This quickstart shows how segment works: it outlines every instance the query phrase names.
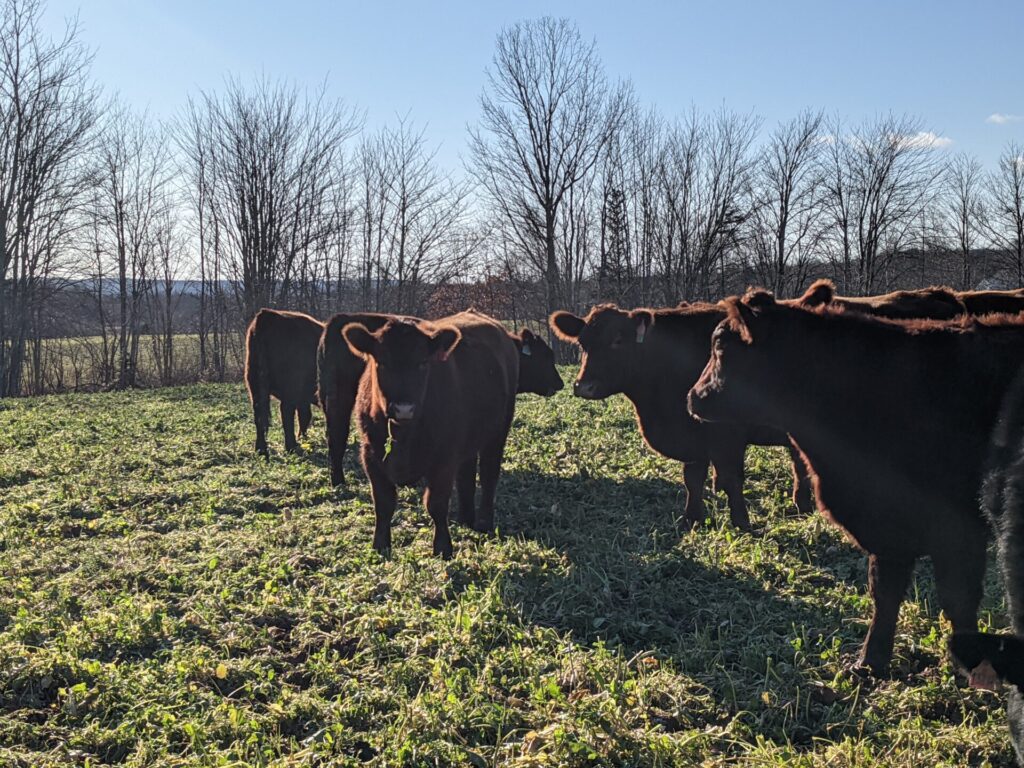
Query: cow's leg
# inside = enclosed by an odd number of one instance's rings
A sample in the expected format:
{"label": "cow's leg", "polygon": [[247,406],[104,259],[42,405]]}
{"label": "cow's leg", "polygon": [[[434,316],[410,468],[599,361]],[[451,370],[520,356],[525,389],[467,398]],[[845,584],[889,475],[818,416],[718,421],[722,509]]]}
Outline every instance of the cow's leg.
{"label": "cow's leg", "polygon": [[744,468],[744,460],[745,446],[737,446],[737,450],[726,457],[719,456],[713,460],[716,488],[725,492],[729,502],[731,523],[740,530],[750,530],[750,523],[743,494]]}
{"label": "cow's leg", "polygon": [[474,525],[475,530],[482,532],[492,532],[494,527],[496,491],[507,437],[507,430],[499,439],[485,446],[480,455],[480,475],[481,499]]}
{"label": "cow's leg", "polygon": [[387,478],[382,470],[373,461],[367,461],[364,448],[363,462],[365,471],[370,483],[375,515],[375,524],[373,542],[373,548],[383,555],[388,553],[391,548],[391,533],[392,519],[397,503],[397,490],[395,485]]}
{"label": "cow's leg", "polygon": [[461,463],[457,471],[456,480],[456,487],[458,508],[456,522],[471,527],[475,521],[475,501],[477,466],[477,457],[475,456]]}
{"label": "cow's leg", "polygon": [[687,494],[684,516],[681,522],[685,530],[703,523],[706,514],[703,498],[703,491],[708,472],[709,462],[705,459],[683,463],[683,481]]}
{"label": "cow's leg", "polygon": [[312,407],[310,402],[306,402],[298,406],[297,411],[298,417],[299,437],[304,438],[312,419]]}
{"label": "cow's leg", "polygon": [[794,447],[790,447],[789,452],[791,457],[793,482],[792,499],[797,511],[803,514],[809,514],[813,512],[815,506],[810,479],[806,464],[800,451]]}
{"label": "cow's leg", "polygon": [[297,447],[297,443],[295,435],[295,424],[296,408],[294,404],[289,401],[280,400],[280,411],[285,442],[285,447],[286,451],[294,451]]}
{"label": "cow's leg", "polygon": [[256,432],[255,451],[265,457],[269,459],[269,451],[267,443],[267,436],[270,420],[270,395],[265,392],[254,392],[252,398],[253,413]]}
{"label": "cow's leg", "polygon": [[870,669],[873,674],[882,676],[887,670],[891,658],[900,606],[903,600],[916,563],[913,558],[905,560],[883,558],[876,555],[870,555],[868,566],[869,592],[874,602],[874,611],[861,654],[860,664]]}
{"label": "cow's leg", "polygon": [[336,392],[332,393],[328,396],[325,412],[327,424],[328,448],[331,477],[332,486],[344,486],[345,482],[343,461],[347,448],[355,399],[355,389],[344,388],[339,385]]}
{"label": "cow's leg", "polygon": [[979,526],[976,530],[966,531],[956,536],[948,551],[932,555],[937,592],[940,605],[950,622],[954,633],[977,632],[977,611],[983,595],[983,586],[986,563],[987,538],[985,529]]}
{"label": "cow's leg", "polygon": [[424,504],[434,524],[433,547],[433,554],[438,555],[447,560],[452,558],[453,547],[448,524],[449,506],[456,471],[455,467],[446,466],[437,468],[428,475],[427,482],[427,487],[423,498]]}

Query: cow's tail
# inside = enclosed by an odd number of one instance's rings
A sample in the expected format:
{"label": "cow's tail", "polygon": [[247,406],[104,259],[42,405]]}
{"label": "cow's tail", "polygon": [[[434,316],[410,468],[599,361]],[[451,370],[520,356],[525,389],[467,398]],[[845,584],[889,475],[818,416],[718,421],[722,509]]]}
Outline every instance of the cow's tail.
{"label": "cow's tail", "polygon": [[270,374],[266,347],[265,332],[261,332],[261,320],[264,314],[260,311],[251,323],[247,331],[246,344],[245,380],[249,392],[257,435],[256,440],[256,450],[265,455],[268,451],[266,441],[270,418]]}

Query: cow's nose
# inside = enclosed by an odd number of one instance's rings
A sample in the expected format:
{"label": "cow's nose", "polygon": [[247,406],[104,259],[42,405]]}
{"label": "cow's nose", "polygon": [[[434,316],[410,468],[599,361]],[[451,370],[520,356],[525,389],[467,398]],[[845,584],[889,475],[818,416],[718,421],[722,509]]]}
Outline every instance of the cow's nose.
{"label": "cow's nose", "polygon": [[407,421],[413,419],[415,415],[415,404],[411,403],[393,403],[391,407],[392,417],[397,421]]}
{"label": "cow's nose", "polygon": [[583,382],[577,381],[574,385],[574,392],[576,396],[586,398],[593,397],[595,389],[593,382]]}

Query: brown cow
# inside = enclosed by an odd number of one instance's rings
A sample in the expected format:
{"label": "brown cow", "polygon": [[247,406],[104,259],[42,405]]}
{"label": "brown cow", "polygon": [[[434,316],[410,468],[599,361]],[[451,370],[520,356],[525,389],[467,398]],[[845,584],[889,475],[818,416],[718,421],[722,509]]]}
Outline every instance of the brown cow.
{"label": "brown cow", "polygon": [[778,303],[813,308],[829,305],[864,314],[894,319],[916,319],[921,318],[950,319],[964,315],[969,311],[952,290],[944,287],[933,287],[917,290],[902,290],[880,295],[861,297],[844,297],[835,295],[835,285],[825,278],[814,282],[799,299],[785,300]]}
{"label": "brown cow", "polygon": [[982,291],[965,291],[957,293],[957,297],[966,307],[968,312],[973,315],[983,315],[995,313],[1009,313],[1016,314],[1024,311],[1024,289],[1001,291],[992,290]]}
{"label": "brown cow", "polygon": [[279,399],[286,451],[294,451],[298,444],[295,437],[295,418],[298,413],[299,436],[304,437],[312,417],[312,405],[317,402],[316,363],[317,347],[324,326],[320,322],[306,314],[264,308],[259,311],[248,326],[246,337],[245,379],[250,397],[256,430],[255,450],[265,456],[269,456],[266,438],[270,417],[270,396]]}
{"label": "brown cow", "polygon": [[340,313],[332,316],[325,326],[318,345],[316,362],[318,398],[326,416],[331,485],[336,486],[345,484],[343,461],[349,437],[351,417],[361,376],[366,367],[362,356],[353,354],[342,336],[342,328],[351,323],[359,323],[372,332],[382,327],[393,316],[379,313]]}
{"label": "brown cow", "polygon": [[956,632],[974,631],[985,566],[987,527],[977,506],[987,445],[1005,393],[1024,358],[1024,323],[1004,315],[1004,320],[892,321],[826,308],[815,311],[777,304],[769,292],[755,291],[727,301],[729,316],[714,331],[710,361],[689,395],[690,413],[709,421],[762,423],[787,432],[808,463],[819,509],[869,555],[869,589],[874,602],[874,613],[859,663],[880,674],[890,661],[899,608],[918,557],[929,556],[933,563],[940,603]]}
{"label": "brown cow", "polygon": [[[683,524],[689,528],[704,521],[703,489],[710,463],[714,468],[716,486],[725,491],[729,501],[731,522],[740,529],[750,528],[743,492],[745,447],[750,444],[791,446],[784,432],[760,427],[703,424],[689,416],[685,408],[684,395],[698,378],[707,358],[707,348],[712,331],[725,316],[725,310],[716,305],[697,303],[671,309],[639,309],[628,312],[611,305],[596,305],[584,319],[567,312],[555,312],[550,319],[551,327],[561,339],[578,344],[583,352],[581,368],[573,389],[577,397],[600,400],[621,392],[633,403],[642,437],[655,452],[684,463],[683,478],[687,493]],[[794,455],[794,503],[803,511],[811,511],[812,503],[802,464]]]}
{"label": "brown cow", "polygon": [[[326,325],[320,341],[317,355],[318,389],[320,403],[325,412],[327,424],[328,449],[332,486],[345,485],[343,461],[347,447],[352,413],[361,376],[366,366],[363,358],[352,353],[341,334],[343,327],[350,323],[360,323],[372,332],[382,327],[393,315],[370,313],[341,313],[333,316]],[[509,334],[519,350],[519,376],[517,392],[550,396],[565,387],[554,363],[554,353],[548,344],[524,327],[518,335]],[[486,315],[467,310],[488,319]]]}
{"label": "brown cow", "polygon": [[[352,351],[367,360],[367,369],[361,380],[356,405],[361,438],[361,460],[372,489],[376,519],[373,547],[383,553],[391,547],[391,520],[397,501],[396,487],[426,480],[424,503],[434,523],[433,552],[447,559],[453,554],[448,525],[448,507],[454,481],[458,475],[459,519],[484,532],[493,529],[494,497],[506,440],[513,419],[518,376],[519,353],[509,334],[498,323],[467,312],[438,323],[392,319],[375,333],[358,324],[346,325],[342,333]],[[481,498],[479,509],[474,509],[473,486],[465,481],[480,462]]]}

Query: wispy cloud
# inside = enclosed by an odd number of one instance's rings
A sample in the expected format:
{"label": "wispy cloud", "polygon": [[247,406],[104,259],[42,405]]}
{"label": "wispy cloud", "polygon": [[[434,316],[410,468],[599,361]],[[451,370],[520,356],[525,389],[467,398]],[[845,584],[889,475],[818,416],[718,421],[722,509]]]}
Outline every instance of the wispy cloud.
{"label": "wispy cloud", "polygon": [[1024,115],[1017,115],[1001,113],[996,112],[991,114],[986,118],[985,122],[997,125],[1002,125],[1024,121]]}
{"label": "wispy cloud", "polygon": [[938,135],[931,131],[921,131],[913,135],[907,135],[900,138],[907,147],[933,149],[944,149],[950,147],[954,142],[951,138]]}

